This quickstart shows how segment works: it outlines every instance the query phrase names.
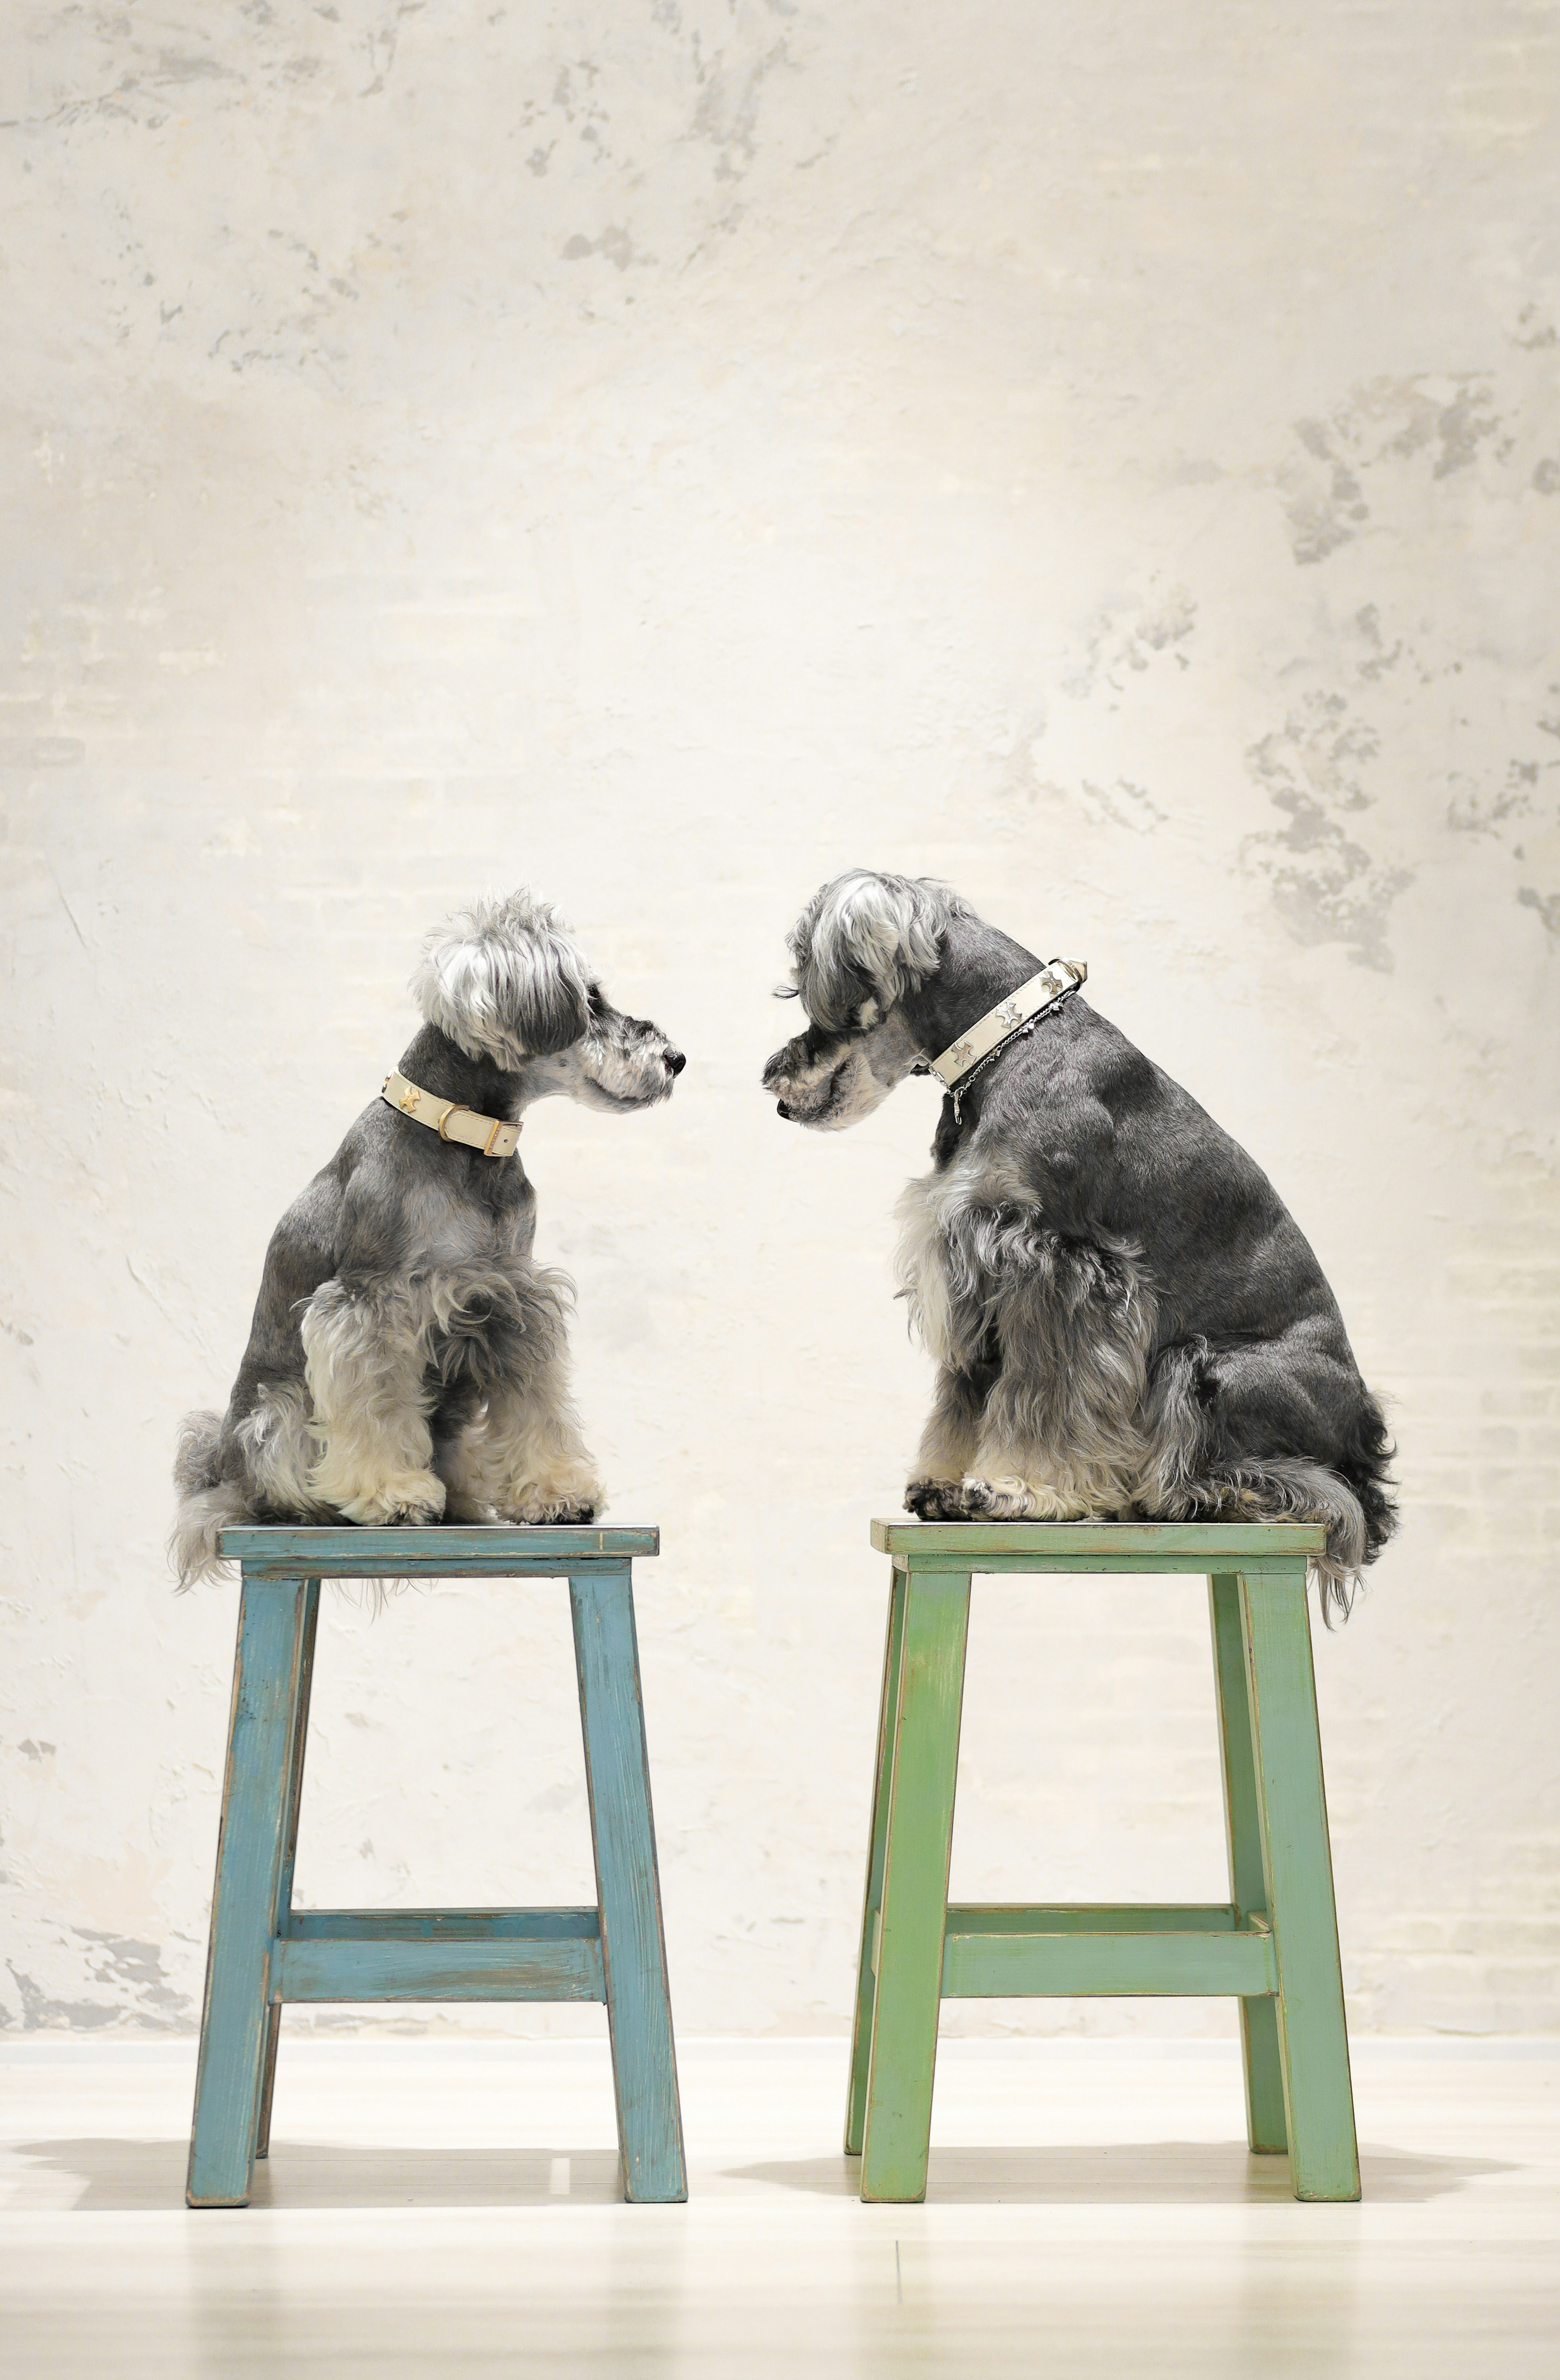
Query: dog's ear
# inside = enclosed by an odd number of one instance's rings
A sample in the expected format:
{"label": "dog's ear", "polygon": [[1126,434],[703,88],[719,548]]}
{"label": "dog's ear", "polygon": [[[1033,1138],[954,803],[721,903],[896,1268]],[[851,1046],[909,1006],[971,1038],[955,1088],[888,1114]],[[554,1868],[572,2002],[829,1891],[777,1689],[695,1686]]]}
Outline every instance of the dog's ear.
{"label": "dog's ear", "polygon": [[563,1050],[584,1036],[589,1018],[589,969],[584,955],[550,905],[522,889],[510,895],[487,897],[456,913],[429,934],[410,988],[424,1018],[471,1055],[488,1057],[507,1071],[514,1071],[528,1058]]}
{"label": "dog's ear", "polygon": [[875,1000],[879,1016],[936,971],[940,962],[940,935],[951,917],[967,914],[964,903],[936,880],[854,869],[821,888],[789,935],[796,987],[810,1017],[826,1029],[843,1031],[857,1024],[865,1002]]}

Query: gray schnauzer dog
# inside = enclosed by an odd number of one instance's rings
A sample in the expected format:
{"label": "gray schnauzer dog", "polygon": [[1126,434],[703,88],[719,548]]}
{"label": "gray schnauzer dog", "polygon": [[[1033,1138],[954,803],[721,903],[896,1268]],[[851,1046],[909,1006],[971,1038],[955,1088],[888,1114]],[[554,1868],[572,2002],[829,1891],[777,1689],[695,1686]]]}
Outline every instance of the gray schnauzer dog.
{"label": "gray schnauzer dog", "polygon": [[958,1084],[943,1102],[929,1175],[910,1184],[901,1203],[900,1288],[938,1369],[936,1401],[904,1502],[925,1520],[1303,1518],[1325,1523],[1328,1550],[1317,1563],[1324,1612],[1347,1610],[1353,1583],[1396,1526],[1385,1424],[1358,1369],[1335,1298],[1309,1245],[1259,1167],[1195,1102],[1075,992],[1083,971],[1062,962],[1030,1003],[1012,997],[1049,970],[940,883],[861,870],[820,889],[789,935],[793,983],[810,1026],[770,1059],[762,1077],[782,1117],[816,1129],[840,1130],[873,1111],[905,1075],[937,1070]]}
{"label": "gray schnauzer dog", "polygon": [[183,1427],[174,1475],[180,1500],[170,1548],[183,1585],[216,1569],[218,1531],[246,1521],[577,1524],[594,1518],[604,1494],[570,1397],[565,1328],[572,1284],[533,1260],[537,1196],[514,1149],[524,1110],[549,1095],[619,1113],[665,1100],[685,1060],[657,1026],[612,1008],[582,952],[548,904],[525,892],[475,902],[429,936],[411,987],[426,1024],[332,1159],[281,1220],[268,1248],[250,1337],[225,1415],[195,1413]]}

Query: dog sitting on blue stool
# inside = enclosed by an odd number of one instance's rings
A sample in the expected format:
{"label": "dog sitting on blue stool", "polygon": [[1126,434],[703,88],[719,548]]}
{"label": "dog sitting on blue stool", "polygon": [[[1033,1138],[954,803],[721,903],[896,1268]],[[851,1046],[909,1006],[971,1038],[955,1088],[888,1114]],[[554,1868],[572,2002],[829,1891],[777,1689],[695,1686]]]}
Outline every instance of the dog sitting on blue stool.
{"label": "dog sitting on blue stool", "polygon": [[217,1534],[226,1526],[270,1521],[389,1524],[465,1521],[568,1524],[592,1521],[605,1496],[570,1396],[565,1335],[570,1283],[533,1259],[537,1196],[516,1153],[524,1111],[550,1095],[619,1114],[664,1101],[685,1060],[658,1026],[613,1008],[580,947],[547,903],[523,891],[474,903],[429,936],[411,986],[425,1024],[329,1162],[283,1217],[269,1245],[250,1336],[225,1414],[194,1413],[183,1425],[175,1474],[179,1500],[171,1549],[182,1585],[218,1569]]}

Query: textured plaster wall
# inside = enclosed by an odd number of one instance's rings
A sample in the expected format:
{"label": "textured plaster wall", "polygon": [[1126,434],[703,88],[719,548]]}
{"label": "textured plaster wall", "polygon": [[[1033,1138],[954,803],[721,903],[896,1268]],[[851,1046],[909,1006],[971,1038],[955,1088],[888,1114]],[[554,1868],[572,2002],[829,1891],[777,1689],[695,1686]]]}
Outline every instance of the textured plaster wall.
{"label": "textured plaster wall", "polygon": [[[772,1005],[784,928],[820,879],[853,862],[938,872],[1038,951],[1086,956],[1099,1005],[1202,1098],[1273,1172],[1337,1286],[1366,1374],[1394,1401],[1407,1521],[1352,1625],[1317,1646],[1348,1978],[1358,2025],[1485,2032],[1560,2023],[1560,1818],[1555,1740],[1560,1223],[1554,1123],[1560,984],[1560,685],[1554,604],[1560,512],[1554,11],[1516,5],[313,5],[14,6],[5,44],[0,742],[6,814],[0,2024],[187,2028],[198,2010],[236,1597],[172,1597],[161,1553],[177,1415],[226,1395],[270,1228],[405,1046],[416,935],[469,889],[526,879],[566,905],[620,1001],[660,1018],[691,1053],[672,1106],[624,1123],[549,1108],[526,1128],[546,1253],[578,1277],[581,1396],[623,1518],[663,1524],[640,1615],[675,2002],[687,2029],[839,2031],[848,2007],[882,1621],[868,1515],[895,1508],[928,1381],[889,1293],[890,1208],[935,1121],[924,1083],[840,1139],[783,1128],[755,1080],[794,1014]],[[468,1586],[327,1614],[298,1884],[314,1902],[570,1898],[588,1890],[588,1850],[562,1588]],[[967,1896],[1220,1895],[1210,1669],[1197,1585],[1100,1583],[978,1589],[954,1877]],[[961,2025],[1225,2027],[1224,2008],[966,2006]]]}

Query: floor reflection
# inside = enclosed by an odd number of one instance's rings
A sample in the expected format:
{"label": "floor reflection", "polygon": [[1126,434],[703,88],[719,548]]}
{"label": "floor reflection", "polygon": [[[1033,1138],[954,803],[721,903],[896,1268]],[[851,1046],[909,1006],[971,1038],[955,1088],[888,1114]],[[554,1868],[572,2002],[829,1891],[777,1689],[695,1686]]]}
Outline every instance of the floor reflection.
{"label": "floor reflection", "polygon": [[[1252,2155],[1241,2143],[1157,2143],[1024,2147],[934,2146],[929,2162],[926,2204],[1240,2204],[1293,2203],[1287,2158]],[[1433,2155],[1361,2146],[1362,2194],[1372,2204],[1422,2203],[1461,2189],[1472,2179],[1516,2169],[1497,2160]],[[840,2155],[756,2163],[725,2169],[728,2178],[828,2197],[859,2198],[860,2160]]]}
{"label": "floor reflection", "polygon": [[[270,2157],[256,2166],[250,2195],[251,2207],[337,2209],[417,2206],[491,2208],[577,2203],[613,2204],[623,2197],[615,2151],[529,2146],[515,2150],[346,2145],[277,2141]],[[183,2206],[188,2141],[87,2138],[18,2143],[12,2154],[30,2159],[37,2169],[75,2178],[81,2185],[73,2205],[80,2212],[161,2211]]]}

